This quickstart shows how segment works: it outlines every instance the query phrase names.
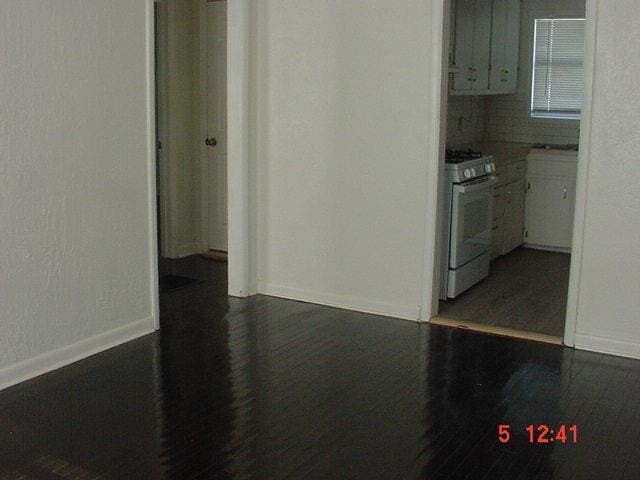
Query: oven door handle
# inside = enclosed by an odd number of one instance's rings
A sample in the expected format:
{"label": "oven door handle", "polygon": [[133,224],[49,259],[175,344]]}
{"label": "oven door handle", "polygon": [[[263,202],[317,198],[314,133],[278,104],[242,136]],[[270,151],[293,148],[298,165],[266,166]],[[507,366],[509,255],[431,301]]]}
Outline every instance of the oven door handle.
{"label": "oven door handle", "polygon": [[473,183],[466,185],[455,185],[455,190],[460,193],[469,193],[489,188],[495,183],[495,178],[490,178],[486,180],[478,183]]}

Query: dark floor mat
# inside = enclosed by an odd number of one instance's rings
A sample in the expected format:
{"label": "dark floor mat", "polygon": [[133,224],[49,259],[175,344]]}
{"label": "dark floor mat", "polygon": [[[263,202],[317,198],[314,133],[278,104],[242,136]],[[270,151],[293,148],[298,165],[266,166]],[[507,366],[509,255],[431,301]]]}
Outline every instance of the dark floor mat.
{"label": "dark floor mat", "polygon": [[160,292],[164,293],[174,291],[203,282],[200,280],[191,278],[177,275],[170,274],[164,276],[160,278],[159,283]]}

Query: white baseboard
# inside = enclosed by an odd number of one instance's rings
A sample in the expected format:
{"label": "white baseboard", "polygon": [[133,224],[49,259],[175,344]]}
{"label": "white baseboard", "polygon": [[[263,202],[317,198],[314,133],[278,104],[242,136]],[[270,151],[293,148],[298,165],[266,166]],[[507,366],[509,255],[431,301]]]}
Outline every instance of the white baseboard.
{"label": "white baseboard", "polygon": [[575,348],[579,349],[608,354],[632,358],[636,359],[640,359],[640,344],[630,342],[580,334],[576,333],[575,336]]}
{"label": "white baseboard", "polygon": [[177,258],[181,258],[205,252],[207,248],[202,246],[200,243],[192,243],[190,244],[186,244],[180,245],[176,248],[176,252]]}
{"label": "white baseboard", "polygon": [[411,307],[402,305],[373,301],[366,299],[345,295],[321,292],[317,292],[259,282],[257,288],[258,293],[277,297],[290,299],[361,312],[415,321],[419,321],[420,311],[420,306]]}
{"label": "white baseboard", "polygon": [[153,317],[149,317],[79,341],[73,344],[44,353],[37,356],[0,369],[0,390],[14,385],[67,365],[100,352],[147,334],[151,333],[155,330]]}

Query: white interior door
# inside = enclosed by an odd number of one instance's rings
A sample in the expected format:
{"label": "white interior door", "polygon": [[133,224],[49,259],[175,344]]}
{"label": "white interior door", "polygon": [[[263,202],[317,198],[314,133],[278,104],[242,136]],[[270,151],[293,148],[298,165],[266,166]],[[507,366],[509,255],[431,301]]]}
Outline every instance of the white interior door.
{"label": "white interior door", "polygon": [[206,116],[204,120],[206,127],[205,155],[207,166],[206,170],[207,174],[208,244],[209,249],[227,251],[227,231],[228,227],[227,204],[227,33],[227,2],[202,0],[205,4],[205,29],[202,48],[206,49],[202,57],[205,63],[202,67],[206,73]]}

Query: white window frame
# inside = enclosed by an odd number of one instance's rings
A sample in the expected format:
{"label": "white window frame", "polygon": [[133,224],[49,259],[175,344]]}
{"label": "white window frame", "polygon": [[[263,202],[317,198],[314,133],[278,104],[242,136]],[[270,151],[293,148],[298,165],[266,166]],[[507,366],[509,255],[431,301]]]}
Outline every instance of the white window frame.
{"label": "white window frame", "polygon": [[[532,28],[533,34],[533,41],[531,45],[532,51],[531,61],[530,90],[530,115],[532,118],[568,120],[581,120],[581,110],[564,112],[556,110],[547,111],[535,110],[534,105],[536,61],[536,55],[537,33],[536,22],[540,20],[580,20],[585,22],[585,32],[586,30],[586,23],[585,18],[570,16],[558,16],[534,15]],[[584,67],[584,54],[583,56],[583,69]],[[584,83],[582,89],[584,92]]]}

